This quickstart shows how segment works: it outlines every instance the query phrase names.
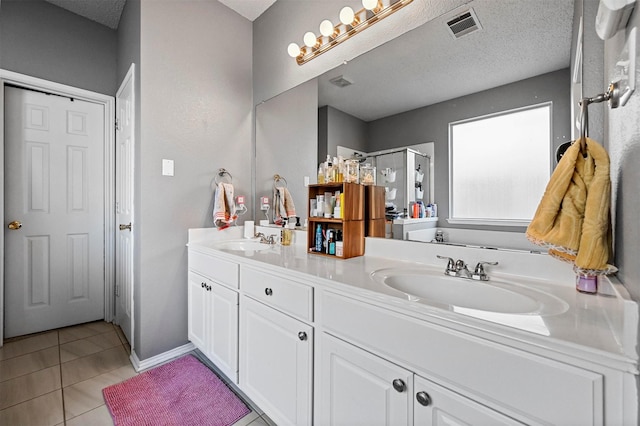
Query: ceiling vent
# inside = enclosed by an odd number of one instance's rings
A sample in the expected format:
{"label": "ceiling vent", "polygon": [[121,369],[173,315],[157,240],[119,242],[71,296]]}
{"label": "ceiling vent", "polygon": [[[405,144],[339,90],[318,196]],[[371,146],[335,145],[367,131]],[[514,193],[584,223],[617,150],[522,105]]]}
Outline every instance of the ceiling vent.
{"label": "ceiling vent", "polygon": [[447,22],[447,26],[450,33],[455,40],[471,33],[482,29],[478,19],[473,9],[469,9],[469,10],[455,17]]}
{"label": "ceiling vent", "polygon": [[342,88],[348,86],[352,84],[352,82],[348,80],[341,75],[329,80],[334,85]]}

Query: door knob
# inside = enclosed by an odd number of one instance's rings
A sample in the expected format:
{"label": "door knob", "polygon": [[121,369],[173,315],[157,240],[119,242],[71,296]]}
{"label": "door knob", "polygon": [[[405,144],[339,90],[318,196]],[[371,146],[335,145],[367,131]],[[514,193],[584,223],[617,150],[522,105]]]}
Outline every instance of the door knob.
{"label": "door knob", "polygon": [[22,227],[22,223],[19,221],[13,221],[8,224],[8,229],[13,230],[17,230],[21,228]]}
{"label": "door knob", "polygon": [[132,225],[130,222],[128,225],[120,224],[119,227],[120,230],[127,230],[131,231]]}

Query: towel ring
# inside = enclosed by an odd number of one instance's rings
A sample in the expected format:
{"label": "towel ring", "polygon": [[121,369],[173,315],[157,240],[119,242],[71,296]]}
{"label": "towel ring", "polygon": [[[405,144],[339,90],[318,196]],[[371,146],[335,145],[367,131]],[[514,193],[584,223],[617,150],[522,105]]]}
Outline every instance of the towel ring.
{"label": "towel ring", "polygon": [[277,174],[275,174],[273,178],[274,180],[274,184],[273,182],[274,189],[276,188],[276,184],[279,182],[284,182],[284,187],[288,187],[286,186],[288,185],[286,179]]}
{"label": "towel ring", "polygon": [[[216,184],[222,183],[223,182],[226,183],[231,183],[232,181],[232,175],[225,169],[224,168],[220,168],[214,180]],[[225,182],[225,178],[226,179],[228,180]]]}

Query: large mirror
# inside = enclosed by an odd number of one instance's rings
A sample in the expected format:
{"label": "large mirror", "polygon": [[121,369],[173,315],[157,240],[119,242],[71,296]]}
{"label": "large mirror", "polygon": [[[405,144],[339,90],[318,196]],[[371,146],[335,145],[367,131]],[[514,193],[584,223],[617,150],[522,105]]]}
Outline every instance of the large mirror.
{"label": "large mirror", "polygon": [[[373,50],[318,77],[319,137],[314,167],[328,155],[337,155],[337,146],[364,152],[381,151],[433,142],[433,199],[438,205],[438,227],[467,239],[470,231],[483,240],[487,231],[508,233],[502,242],[491,244],[509,246],[511,240],[525,244],[524,227],[479,226],[448,223],[449,209],[449,123],[547,102],[552,102],[552,132],[549,162],[553,167],[556,147],[572,139],[572,87],[581,77],[573,71],[571,50],[575,48],[578,31],[574,22],[574,0],[474,0],[466,5],[441,16]],[[460,35],[448,23],[461,15],[463,31]],[[302,173],[315,182],[313,169]],[[539,198],[542,193],[531,196]]]}

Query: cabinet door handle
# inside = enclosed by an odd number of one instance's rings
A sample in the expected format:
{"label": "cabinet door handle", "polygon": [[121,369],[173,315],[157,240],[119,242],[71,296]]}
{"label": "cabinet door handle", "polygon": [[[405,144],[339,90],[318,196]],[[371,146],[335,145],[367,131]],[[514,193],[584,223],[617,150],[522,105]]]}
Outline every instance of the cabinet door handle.
{"label": "cabinet door handle", "polygon": [[392,383],[395,390],[399,392],[403,392],[406,388],[406,386],[403,380],[401,379],[394,379]]}
{"label": "cabinet door handle", "polygon": [[206,287],[206,283],[204,282],[201,283],[201,288],[205,288]]}
{"label": "cabinet door handle", "polygon": [[212,287],[211,286],[207,286],[206,290],[207,288],[207,291],[211,291],[212,289]]}
{"label": "cabinet door handle", "polygon": [[303,341],[307,340],[307,333],[302,331],[298,333],[298,336],[299,340]]}
{"label": "cabinet door handle", "polygon": [[270,288],[265,288],[265,293],[267,296],[271,296],[273,294],[273,290]]}
{"label": "cabinet door handle", "polygon": [[421,392],[416,393],[416,399],[418,403],[424,406],[428,406],[430,405],[432,401],[430,397],[426,392],[422,391],[419,391]]}

